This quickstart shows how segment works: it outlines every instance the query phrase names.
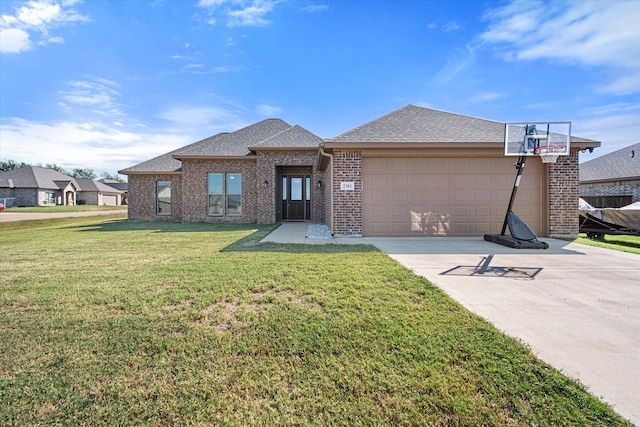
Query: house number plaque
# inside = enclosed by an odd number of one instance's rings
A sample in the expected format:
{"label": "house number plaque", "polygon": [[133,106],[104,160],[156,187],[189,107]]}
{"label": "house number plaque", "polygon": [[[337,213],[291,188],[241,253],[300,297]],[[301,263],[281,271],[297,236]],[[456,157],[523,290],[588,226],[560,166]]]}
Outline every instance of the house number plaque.
{"label": "house number plaque", "polygon": [[355,189],[355,187],[354,182],[341,182],[341,187],[339,188],[343,191],[354,191]]}

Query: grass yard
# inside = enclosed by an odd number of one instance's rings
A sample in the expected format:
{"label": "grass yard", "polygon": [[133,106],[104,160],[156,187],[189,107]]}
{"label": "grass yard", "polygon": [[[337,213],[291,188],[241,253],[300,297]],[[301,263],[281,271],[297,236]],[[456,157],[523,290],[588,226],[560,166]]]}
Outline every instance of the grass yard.
{"label": "grass yard", "polygon": [[536,359],[525,345],[505,336],[446,296],[442,291],[370,246],[258,244],[272,226],[129,223],[115,216],[0,223],[0,425],[528,425],[629,425],[576,382]]}
{"label": "grass yard", "polygon": [[640,236],[624,235],[605,235],[601,238],[597,239],[588,239],[585,233],[580,233],[578,239],[573,240],[578,243],[599,247],[633,253],[640,254]]}

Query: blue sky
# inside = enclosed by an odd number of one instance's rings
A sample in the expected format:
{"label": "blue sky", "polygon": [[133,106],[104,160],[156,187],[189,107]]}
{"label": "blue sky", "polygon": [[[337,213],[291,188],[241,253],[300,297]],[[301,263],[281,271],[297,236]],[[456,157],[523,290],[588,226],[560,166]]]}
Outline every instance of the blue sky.
{"label": "blue sky", "polygon": [[504,122],[543,121],[572,121],[573,134],[602,141],[602,148],[580,155],[583,162],[640,141],[640,0],[617,0],[589,2],[386,0],[162,0],[150,1],[104,0],[0,0],[0,158],[111,173],[222,131],[232,131],[268,117],[279,117],[291,124],[297,124],[324,138],[333,137],[409,103]]}

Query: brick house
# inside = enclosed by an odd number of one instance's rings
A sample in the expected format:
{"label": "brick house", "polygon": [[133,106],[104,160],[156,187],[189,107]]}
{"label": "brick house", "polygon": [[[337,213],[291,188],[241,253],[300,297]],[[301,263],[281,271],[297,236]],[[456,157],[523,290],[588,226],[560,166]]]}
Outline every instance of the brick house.
{"label": "brick house", "polygon": [[25,167],[0,173],[0,199],[12,199],[13,206],[38,206],[75,205],[77,195],[81,190],[79,184],[74,178],[52,169],[34,166]]}
{"label": "brick house", "polygon": [[[279,119],[268,119],[231,133],[221,133],[118,172],[129,176],[129,220],[154,221],[274,223],[280,221],[308,221],[327,224],[336,236],[479,236],[500,231],[515,176],[514,159],[503,157],[505,124],[431,109],[408,105],[332,139],[324,140],[299,126],[292,126]],[[572,137],[571,155],[560,158],[556,164],[543,165],[538,157],[529,158],[514,210],[541,236],[578,235],[578,154],[581,149],[599,147],[600,142]]]}
{"label": "brick house", "polygon": [[624,206],[640,201],[640,142],[580,164],[579,171],[579,195],[593,206],[600,208],[616,208]]}
{"label": "brick house", "polygon": [[116,189],[92,179],[78,178],[77,179],[52,169],[35,166],[26,167],[0,173],[0,204],[5,199],[11,199],[14,206],[51,206],[62,205],[69,206],[77,204],[100,205],[117,205],[121,204],[122,191]]}

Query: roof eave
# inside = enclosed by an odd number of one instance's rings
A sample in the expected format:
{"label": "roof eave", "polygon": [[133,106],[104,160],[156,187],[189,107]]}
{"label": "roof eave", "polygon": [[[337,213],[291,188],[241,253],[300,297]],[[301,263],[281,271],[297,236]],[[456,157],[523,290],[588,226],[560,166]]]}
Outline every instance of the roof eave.
{"label": "roof eave", "polygon": [[319,147],[249,147],[249,150],[256,152],[281,152],[294,151],[313,152],[317,151]]}
{"label": "roof eave", "polygon": [[182,171],[131,171],[121,170],[117,172],[120,174],[129,176],[134,175],[175,175],[177,176],[182,175]]}
{"label": "roof eave", "polygon": [[404,148],[402,149],[413,148],[479,148],[499,148],[504,146],[504,142],[337,142],[327,141],[324,145],[325,148],[330,149],[340,148],[361,149],[368,148],[391,149]]}
{"label": "roof eave", "polygon": [[571,147],[573,148],[577,148],[581,150],[589,149],[598,148],[602,145],[600,141],[572,141],[571,143]]}
{"label": "roof eave", "polygon": [[632,176],[628,177],[611,177],[595,179],[587,180],[579,180],[580,185],[581,184],[590,184],[605,183],[613,181],[631,181],[640,180],[640,176]]}
{"label": "roof eave", "polygon": [[183,156],[179,155],[177,156],[172,156],[176,159],[181,161],[188,160],[248,160],[255,161],[256,159],[255,155],[249,154],[242,156],[219,156],[201,155]]}

